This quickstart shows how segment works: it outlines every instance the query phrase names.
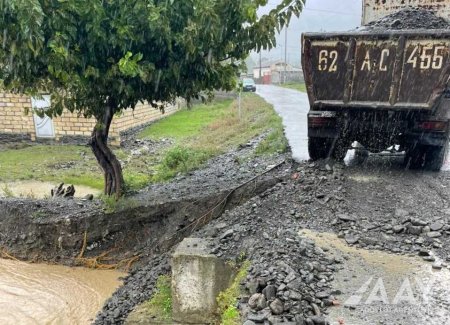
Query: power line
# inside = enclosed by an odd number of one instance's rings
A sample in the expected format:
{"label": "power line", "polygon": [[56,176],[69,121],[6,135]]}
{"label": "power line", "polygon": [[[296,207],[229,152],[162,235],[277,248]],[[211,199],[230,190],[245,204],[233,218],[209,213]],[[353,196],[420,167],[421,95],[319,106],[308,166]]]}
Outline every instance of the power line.
{"label": "power line", "polygon": [[[320,12],[336,14],[341,15],[354,16],[359,16],[357,17],[361,16],[357,14],[352,14],[352,13],[336,11],[324,9],[308,8],[303,8],[303,11],[307,11]],[[270,3],[270,1],[266,6],[278,7],[278,4]]]}

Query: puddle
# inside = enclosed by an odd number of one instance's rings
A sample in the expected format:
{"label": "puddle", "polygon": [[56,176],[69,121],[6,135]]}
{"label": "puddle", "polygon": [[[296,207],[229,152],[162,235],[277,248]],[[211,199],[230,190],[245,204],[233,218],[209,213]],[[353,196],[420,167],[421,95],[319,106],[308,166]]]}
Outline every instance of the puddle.
{"label": "puddle", "polygon": [[35,324],[55,325],[72,324],[77,325],[90,324],[98,311],[120,284],[119,277],[126,275],[117,271],[94,270],[61,266],[37,264],[31,264],[20,262],[0,259],[0,325],[22,325]]}
{"label": "puddle", "polygon": [[388,324],[393,325],[428,324],[450,324],[450,272],[447,268],[440,271],[433,271],[431,265],[414,256],[406,256],[396,255],[379,251],[370,251],[349,246],[334,234],[326,233],[318,233],[307,230],[302,230],[301,235],[315,241],[317,245],[325,250],[329,249],[328,254],[342,260],[343,264],[338,264],[341,268],[335,275],[334,288],[341,291],[341,295],[335,295],[341,306],[329,308],[331,324],[362,325]]}
{"label": "puddle", "polygon": [[[5,197],[9,196],[18,197],[38,199],[46,198],[50,197],[51,190],[58,184],[48,182],[32,181],[19,181],[17,182],[12,182],[8,183],[0,182],[0,197]],[[101,191],[86,186],[76,185],[75,188],[75,197],[82,198],[88,194],[99,195]]]}

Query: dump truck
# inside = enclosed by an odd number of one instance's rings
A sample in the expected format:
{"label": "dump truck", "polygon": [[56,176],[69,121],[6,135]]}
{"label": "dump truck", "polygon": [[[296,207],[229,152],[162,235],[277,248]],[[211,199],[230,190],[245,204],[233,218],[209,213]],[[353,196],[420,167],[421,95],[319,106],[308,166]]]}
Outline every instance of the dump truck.
{"label": "dump truck", "polygon": [[[357,141],[371,152],[377,153],[393,147],[405,153],[405,165],[411,168],[426,168],[437,171],[441,168],[445,159],[449,140],[450,92],[447,88],[450,74],[450,29],[397,29],[403,22],[401,18],[390,22],[390,28],[360,28],[354,31],[334,33],[306,33],[302,35],[302,63],[310,106],[308,117],[309,154],[312,160],[327,158],[343,159],[352,142]],[[422,9],[405,8],[408,4],[434,12],[435,17],[446,23],[450,20],[450,0],[411,0],[406,2],[402,0],[364,0],[362,25],[370,27],[370,23],[404,10],[416,10],[419,18]]]}

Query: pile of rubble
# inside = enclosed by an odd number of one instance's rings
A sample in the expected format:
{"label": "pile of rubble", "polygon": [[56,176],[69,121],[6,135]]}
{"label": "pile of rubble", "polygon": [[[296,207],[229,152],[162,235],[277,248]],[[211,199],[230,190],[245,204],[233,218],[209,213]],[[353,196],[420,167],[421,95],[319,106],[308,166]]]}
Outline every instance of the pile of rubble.
{"label": "pile of rubble", "polygon": [[431,11],[418,8],[406,8],[384,17],[376,21],[371,22],[366,26],[362,27],[363,30],[368,31],[402,30],[407,29],[446,29],[450,28],[450,26],[444,19],[437,16]]}

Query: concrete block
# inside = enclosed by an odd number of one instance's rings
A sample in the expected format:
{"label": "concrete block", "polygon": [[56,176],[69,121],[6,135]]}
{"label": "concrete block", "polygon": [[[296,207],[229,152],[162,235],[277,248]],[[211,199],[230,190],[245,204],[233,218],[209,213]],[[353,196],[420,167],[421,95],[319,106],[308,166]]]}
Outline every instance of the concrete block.
{"label": "concrete block", "polygon": [[211,246],[211,239],[186,238],[179,245],[174,252],[172,260],[172,280],[173,320],[185,324],[209,324],[214,323],[217,310],[217,303],[216,299],[219,293],[229,287],[234,275],[234,270],[222,260],[209,253]]}

